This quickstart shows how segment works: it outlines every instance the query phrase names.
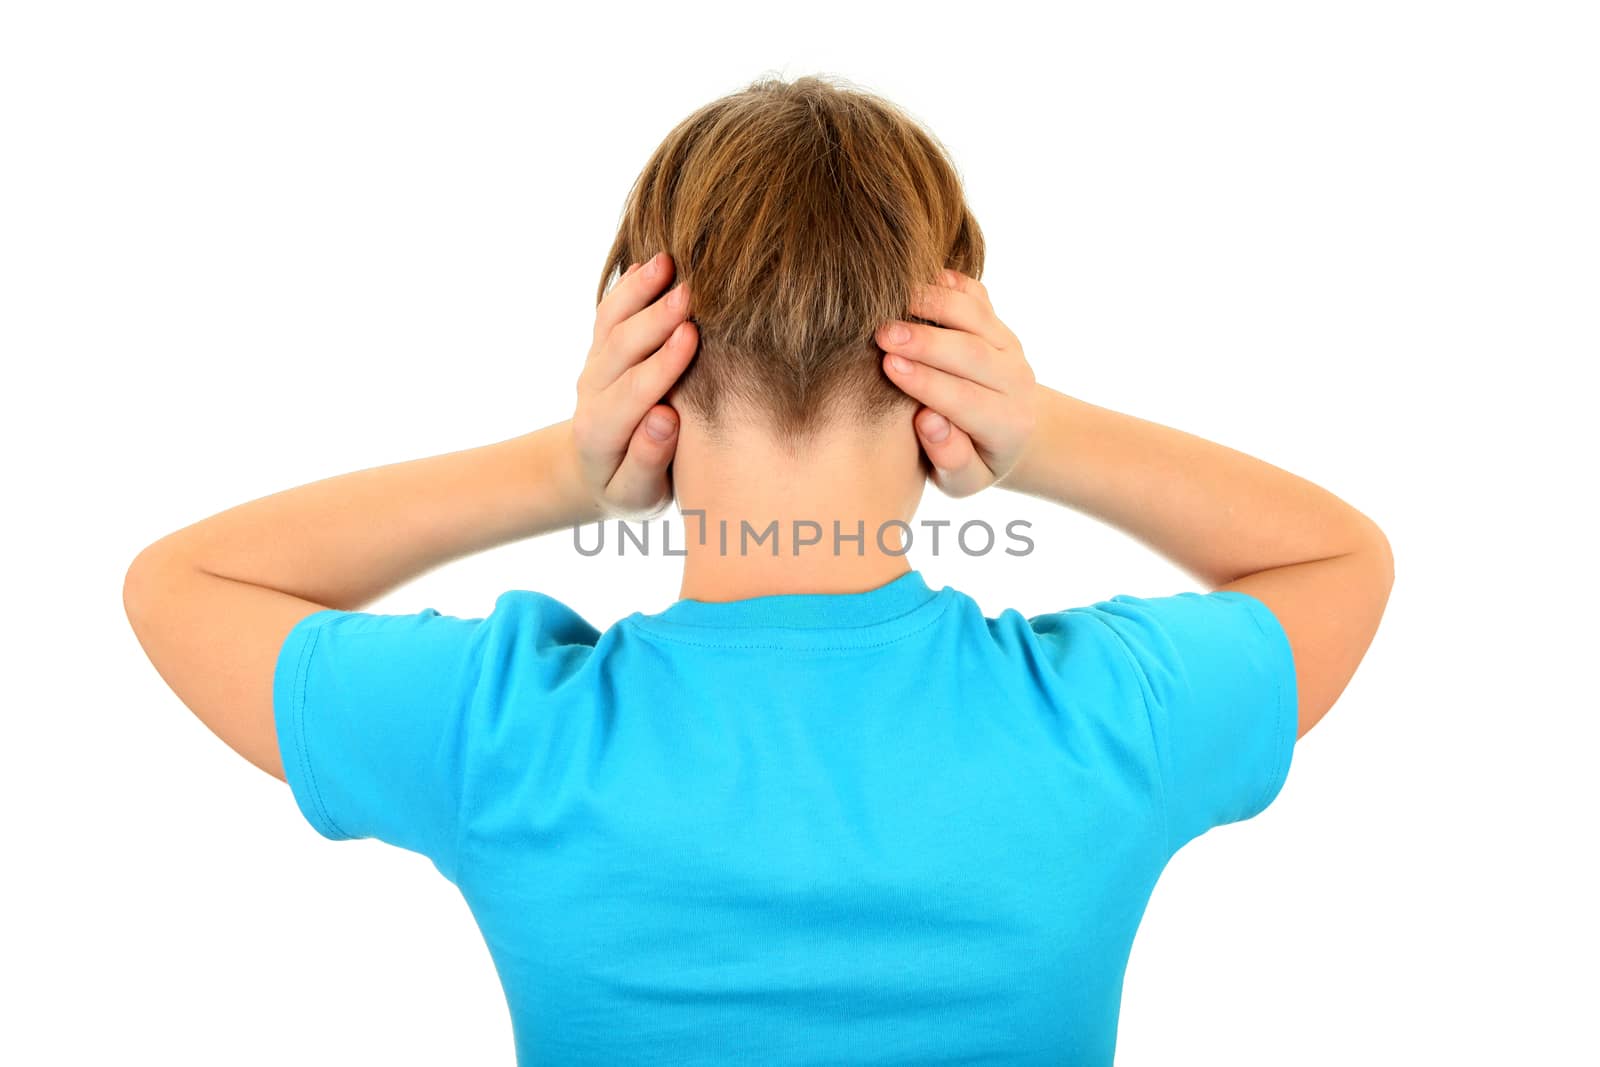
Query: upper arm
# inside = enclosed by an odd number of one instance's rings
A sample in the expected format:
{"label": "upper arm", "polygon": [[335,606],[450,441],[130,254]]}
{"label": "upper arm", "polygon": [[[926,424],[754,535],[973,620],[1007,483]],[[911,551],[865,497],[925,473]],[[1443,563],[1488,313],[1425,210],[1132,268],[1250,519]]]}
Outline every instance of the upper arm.
{"label": "upper arm", "polygon": [[416,614],[388,615],[330,609],[274,590],[221,578],[157,557],[131,568],[124,594],[129,616],[152,661],[184,703],[232,748],[289,784],[300,811],[318,832],[331,839],[373,838],[429,856],[447,877],[456,877],[461,801],[465,785],[468,719],[480,663],[485,620],[444,616],[430,608]]}
{"label": "upper arm", "polygon": [[1268,607],[1284,630],[1293,652],[1297,676],[1298,736],[1302,736],[1322,718],[1344,690],[1367,651],[1381,620],[1393,581],[1393,557],[1385,536],[1373,525],[1371,543],[1363,549],[1332,558],[1267,570],[1240,578],[1220,588],[1250,594]]}
{"label": "upper arm", "polygon": [[219,738],[252,763],[280,779],[286,779],[274,724],[273,683],[278,653],[292,628],[308,615],[327,609],[322,605],[278,591],[212,575],[166,555],[158,543],[140,554],[127,571],[123,593],[124,607],[139,642],[156,669],[181,701]]}
{"label": "upper arm", "polygon": [[1295,666],[1288,638],[1264,603],[1240,591],[1220,590],[1209,593],[1188,592],[1157,598],[1117,596],[1076,612],[1098,619],[1120,655],[1124,669],[1117,672],[1148,725],[1170,852],[1214,827],[1251,818],[1266,808],[1278,794],[1289,771],[1296,735]]}

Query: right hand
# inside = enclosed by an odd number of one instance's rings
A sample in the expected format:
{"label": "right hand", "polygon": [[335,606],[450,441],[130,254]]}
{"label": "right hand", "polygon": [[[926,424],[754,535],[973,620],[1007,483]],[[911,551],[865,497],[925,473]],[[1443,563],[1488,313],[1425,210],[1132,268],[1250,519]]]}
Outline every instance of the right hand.
{"label": "right hand", "polygon": [[[944,271],[939,285],[922,286],[908,311],[939,326],[897,321],[885,324],[876,331],[877,344],[885,350],[884,371],[896,386],[923,405],[914,418],[918,438],[934,469],[933,480],[948,496],[968,496],[1003,479],[1016,465],[1032,435],[1035,423],[1035,378],[1019,340],[997,317],[982,283],[957,271]],[[892,342],[889,331],[899,325],[909,333],[905,340]]]}
{"label": "right hand", "polygon": [[571,428],[583,482],[594,501],[606,513],[632,518],[656,513],[673,499],[670,467],[676,449],[679,420],[673,408],[662,401],[693,358],[698,347],[698,327],[688,320],[690,294],[683,283],[670,288],[676,269],[671,257],[662,251],[645,262],[632,264],[597,306],[592,345],[577,383],[577,400]]}

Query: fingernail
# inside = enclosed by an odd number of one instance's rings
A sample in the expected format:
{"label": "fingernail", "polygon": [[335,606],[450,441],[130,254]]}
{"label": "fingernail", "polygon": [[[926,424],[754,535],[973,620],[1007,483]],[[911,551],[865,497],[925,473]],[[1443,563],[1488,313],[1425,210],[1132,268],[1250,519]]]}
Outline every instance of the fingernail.
{"label": "fingernail", "polygon": [[936,412],[931,411],[921,419],[921,427],[923,435],[930,442],[939,443],[945,440],[949,435],[950,425],[947,419]]}
{"label": "fingernail", "polygon": [[652,413],[646,418],[645,427],[647,434],[656,441],[663,442],[671,437],[675,428],[675,420],[663,412],[658,411]]}
{"label": "fingernail", "polygon": [[683,285],[679,285],[668,294],[667,301],[669,307],[675,310],[681,309],[685,305],[687,298],[687,290]]}
{"label": "fingernail", "polygon": [[908,327],[900,323],[896,323],[889,326],[886,332],[886,339],[891,343],[897,344],[903,343],[909,339],[910,335],[910,331]]}
{"label": "fingernail", "polygon": [[891,369],[896,372],[902,374],[908,373],[911,369],[911,362],[898,354],[889,354],[887,360]]}

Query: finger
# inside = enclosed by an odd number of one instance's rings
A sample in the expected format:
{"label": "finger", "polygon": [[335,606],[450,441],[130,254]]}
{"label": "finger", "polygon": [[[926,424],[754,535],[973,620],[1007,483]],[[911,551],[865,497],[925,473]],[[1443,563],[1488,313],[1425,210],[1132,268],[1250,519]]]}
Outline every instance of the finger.
{"label": "finger", "polygon": [[965,496],[976,492],[994,482],[994,475],[978,454],[970,436],[937,411],[925,407],[918,412],[914,422],[920,443],[934,468],[937,483],[950,496]]}
{"label": "finger", "polygon": [[671,495],[667,472],[675,452],[679,424],[675,411],[668,405],[657,405],[651,408],[635,429],[622,462],[606,486],[606,496],[615,508],[631,512],[654,511]]}
{"label": "finger", "polygon": [[940,273],[939,284],[964,292],[971,295],[985,304],[992,306],[987,288],[979,280],[954,269],[947,269]]}
{"label": "finger", "polygon": [[891,381],[905,393],[946,417],[971,435],[979,438],[1003,436],[1006,422],[1006,398],[999,393],[964,378],[890,352],[883,358],[884,369]]}
{"label": "finger", "polygon": [[654,302],[674,276],[674,266],[670,256],[663,252],[659,252],[622,277],[602,299],[596,310],[594,338],[598,340],[610,333],[615,327]]}
{"label": "finger", "polygon": [[600,394],[597,406],[597,423],[602,433],[613,440],[622,441],[653,406],[661,402],[692,360],[698,345],[698,334],[693,323],[683,322],[652,355],[631,367]]}
{"label": "finger", "polygon": [[1007,347],[1014,339],[1009,329],[1000,321],[987,301],[975,294],[941,285],[922,285],[914,289],[908,312],[944,327],[968,333],[981,338],[992,347],[998,349]]}
{"label": "finger", "polygon": [[1009,392],[1013,386],[1011,370],[984,338],[962,330],[894,320],[879,327],[875,335],[878,345],[887,353],[897,354],[973,382],[980,386],[999,392]]}
{"label": "finger", "polygon": [[604,389],[661,348],[679,325],[686,321],[688,305],[691,295],[685,285],[679,284],[659,299],[617,326],[596,347],[585,370],[593,386]]}

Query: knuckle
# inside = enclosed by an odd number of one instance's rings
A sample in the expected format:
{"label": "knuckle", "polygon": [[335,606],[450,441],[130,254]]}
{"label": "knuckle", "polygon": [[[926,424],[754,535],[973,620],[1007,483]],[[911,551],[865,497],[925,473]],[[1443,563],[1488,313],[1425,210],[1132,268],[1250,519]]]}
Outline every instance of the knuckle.
{"label": "knuckle", "polygon": [[596,354],[602,362],[610,362],[615,353],[626,349],[632,335],[631,320],[624,320],[613,325],[597,343],[595,349]]}
{"label": "knuckle", "polygon": [[957,413],[970,411],[975,397],[975,387],[969,382],[964,379],[949,378],[945,384],[945,394],[949,399],[943,407]]}
{"label": "knuckle", "polygon": [[649,373],[649,364],[639,364],[628,372],[627,392],[630,398],[638,402],[653,401],[659,398],[654,379]]}

